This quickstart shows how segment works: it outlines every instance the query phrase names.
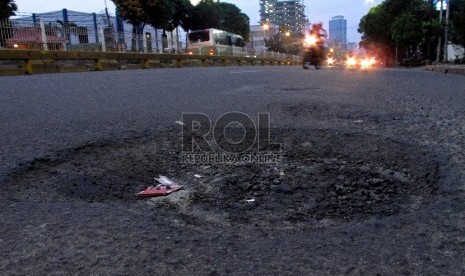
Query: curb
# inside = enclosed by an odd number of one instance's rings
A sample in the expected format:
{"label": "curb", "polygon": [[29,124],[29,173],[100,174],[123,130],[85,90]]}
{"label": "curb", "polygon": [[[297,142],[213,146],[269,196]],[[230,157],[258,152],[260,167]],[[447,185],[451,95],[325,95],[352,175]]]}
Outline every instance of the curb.
{"label": "curb", "polygon": [[[95,71],[127,70],[136,69],[167,68],[196,67],[225,66],[240,66],[249,65],[253,66],[258,65],[265,66],[269,65],[273,66],[296,66],[300,65],[300,61],[287,58],[266,58],[223,56],[203,56],[160,54],[127,53],[105,52],[56,52],[50,51],[46,52],[38,51],[16,50],[0,50],[0,61],[14,61],[20,63],[14,67],[4,66],[0,67],[0,76],[29,75],[36,74]],[[87,67],[82,65],[83,62],[88,63]]]}
{"label": "curb", "polygon": [[465,66],[461,65],[427,65],[425,70],[429,71],[442,73],[447,74],[452,74],[465,75]]}

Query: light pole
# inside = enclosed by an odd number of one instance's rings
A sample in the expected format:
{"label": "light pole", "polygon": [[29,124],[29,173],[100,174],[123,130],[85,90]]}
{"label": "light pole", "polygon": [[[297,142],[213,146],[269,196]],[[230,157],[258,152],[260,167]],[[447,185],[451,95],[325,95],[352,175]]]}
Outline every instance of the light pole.
{"label": "light pole", "polygon": [[263,32],[264,40],[266,40],[266,31],[270,30],[269,29],[269,26],[266,22],[263,26]]}

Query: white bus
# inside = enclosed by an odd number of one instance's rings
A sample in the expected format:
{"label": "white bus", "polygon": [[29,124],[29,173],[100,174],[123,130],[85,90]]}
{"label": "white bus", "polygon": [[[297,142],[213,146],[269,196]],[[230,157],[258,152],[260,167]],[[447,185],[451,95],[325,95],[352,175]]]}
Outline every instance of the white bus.
{"label": "white bus", "polygon": [[224,55],[235,56],[244,55],[246,52],[244,40],[242,36],[224,31],[211,28],[211,29],[193,31],[188,34],[188,54],[193,55]]}

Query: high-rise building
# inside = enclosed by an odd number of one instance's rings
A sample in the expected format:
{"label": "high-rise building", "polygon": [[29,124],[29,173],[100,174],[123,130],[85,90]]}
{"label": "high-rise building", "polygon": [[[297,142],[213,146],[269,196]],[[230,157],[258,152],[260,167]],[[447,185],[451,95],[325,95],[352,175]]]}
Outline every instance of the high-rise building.
{"label": "high-rise building", "polygon": [[341,43],[341,48],[344,48],[347,43],[347,20],[342,16],[334,16],[329,22],[329,40],[336,43],[338,42]]}
{"label": "high-rise building", "polygon": [[285,27],[292,32],[304,32],[307,21],[305,14],[305,7],[302,0],[289,0],[285,1],[275,0],[260,0],[260,14],[262,24],[267,22],[281,27]]}
{"label": "high-rise building", "polygon": [[261,23],[270,22],[273,15],[274,9],[274,4],[278,2],[278,0],[260,0],[260,13]]}

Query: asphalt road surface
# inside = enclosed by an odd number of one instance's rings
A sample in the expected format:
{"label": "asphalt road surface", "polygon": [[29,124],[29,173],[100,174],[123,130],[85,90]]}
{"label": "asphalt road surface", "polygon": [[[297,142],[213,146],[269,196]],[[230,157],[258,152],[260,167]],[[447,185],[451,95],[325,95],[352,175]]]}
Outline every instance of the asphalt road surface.
{"label": "asphalt road surface", "polygon": [[[329,68],[305,71],[297,67],[217,67],[41,75],[0,78],[0,275],[369,275],[465,275],[465,80],[463,76],[439,74],[419,70],[379,69],[367,72]],[[272,139],[281,144],[283,160],[275,164],[188,164],[179,160],[182,127],[177,123],[185,112],[202,112],[214,121],[222,114],[235,111],[245,113],[255,120],[259,113],[270,113]],[[169,176],[184,186],[184,190],[162,199],[136,199],[134,194],[152,184],[159,174]]]}

